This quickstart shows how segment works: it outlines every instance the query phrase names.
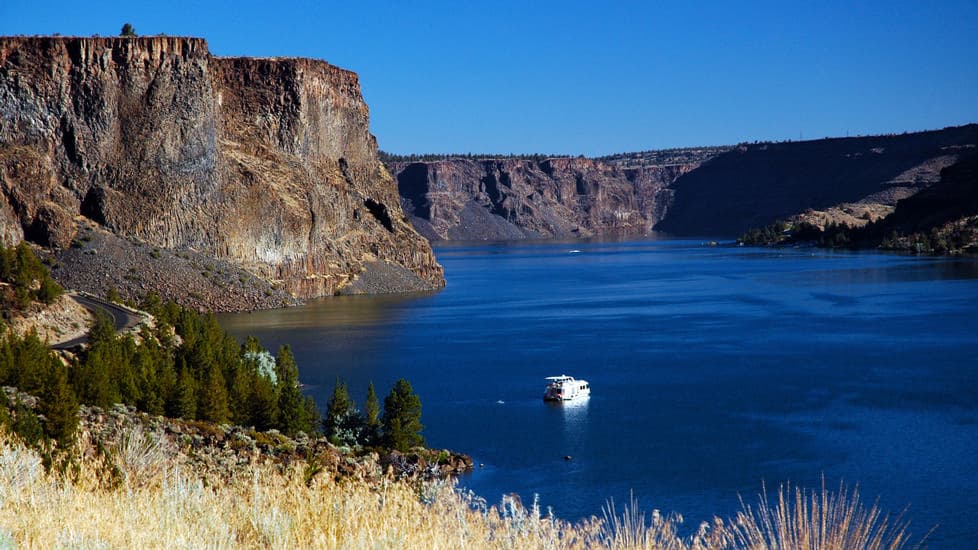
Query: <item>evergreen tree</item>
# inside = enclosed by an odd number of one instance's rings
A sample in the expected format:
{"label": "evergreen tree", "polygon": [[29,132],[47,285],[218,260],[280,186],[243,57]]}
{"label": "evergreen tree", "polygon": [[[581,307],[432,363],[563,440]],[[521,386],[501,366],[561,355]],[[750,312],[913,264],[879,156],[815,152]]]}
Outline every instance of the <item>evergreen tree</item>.
{"label": "evergreen tree", "polygon": [[78,422],[78,404],[74,394],[69,386],[66,368],[55,358],[58,364],[52,366],[45,390],[42,395],[41,408],[45,418],[44,430],[47,436],[57,441],[63,448],[69,446],[73,442]]}
{"label": "evergreen tree", "polygon": [[126,22],[121,28],[120,35],[126,37],[135,37],[136,33],[134,27],[130,23]]}
{"label": "evergreen tree", "polygon": [[25,336],[19,337],[12,332],[8,337],[9,351],[4,351],[10,357],[4,361],[9,361],[9,366],[0,370],[6,371],[4,383],[17,387],[22,391],[30,393],[35,393],[42,388],[47,378],[47,368],[50,363],[51,351],[32,328]]}
{"label": "evergreen tree", "polygon": [[355,405],[349,395],[346,384],[337,377],[335,381],[334,388],[331,396],[327,402],[326,413],[323,426],[325,435],[331,439],[336,435],[337,430],[342,424],[345,418],[355,409]]}
{"label": "evergreen tree", "polygon": [[167,404],[167,415],[172,417],[190,419],[196,418],[197,395],[197,389],[196,382],[190,372],[189,368],[184,367],[180,369],[171,397]]}
{"label": "evergreen tree", "polygon": [[268,430],[278,425],[279,409],[275,388],[271,381],[264,377],[256,375],[253,379],[253,383],[248,406],[249,415],[251,419],[251,423],[258,430]]}
{"label": "evergreen tree", "polygon": [[28,446],[35,447],[44,437],[43,427],[34,411],[29,407],[23,403],[18,401],[15,406],[14,411],[13,427],[14,431]]}
{"label": "evergreen tree", "polygon": [[279,350],[276,363],[276,369],[278,380],[278,427],[284,433],[291,436],[300,431],[311,431],[306,418],[306,413],[299,383],[297,366],[289,346],[284,344]]}
{"label": "evergreen tree", "polygon": [[229,415],[226,383],[220,369],[216,366],[211,366],[204,374],[200,388],[197,415],[197,419],[218,423],[227,422]]}
{"label": "evergreen tree", "polygon": [[407,380],[401,378],[396,383],[384,401],[384,409],[382,418],[383,438],[385,446],[402,451],[406,451],[415,446],[423,446],[425,442],[420,433],[424,426],[420,423],[421,413],[421,401]]}
{"label": "evergreen tree", "polygon": [[303,401],[304,420],[305,426],[304,431],[308,434],[318,432],[322,422],[321,414],[313,398],[309,396],[304,396]]}
{"label": "evergreen tree", "polygon": [[131,340],[128,344],[116,337],[112,318],[100,310],[95,313],[95,322],[89,332],[89,346],[76,369],[72,369],[72,383],[81,402],[105,408],[123,401],[121,388],[126,387],[127,397],[133,397],[135,383],[131,376]]}
{"label": "evergreen tree", "polygon": [[165,413],[165,398],[170,385],[165,387],[164,372],[168,367],[172,369],[169,355],[162,347],[149,329],[145,326],[141,329],[140,336],[141,344],[137,347],[133,362],[138,387],[139,397],[136,405],[139,409],[155,415],[161,415]]}
{"label": "evergreen tree", "polygon": [[365,435],[366,443],[370,445],[376,444],[380,441],[381,425],[380,416],[381,412],[381,408],[379,400],[375,390],[373,382],[369,383],[365,407],[365,415],[366,431]]}
{"label": "evergreen tree", "polygon": [[337,378],[334,387],[333,393],[327,404],[327,410],[326,417],[323,422],[323,431],[327,438],[336,445],[355,445],[363,443],[365,424],[363,418],[350,397],[346,385]]}

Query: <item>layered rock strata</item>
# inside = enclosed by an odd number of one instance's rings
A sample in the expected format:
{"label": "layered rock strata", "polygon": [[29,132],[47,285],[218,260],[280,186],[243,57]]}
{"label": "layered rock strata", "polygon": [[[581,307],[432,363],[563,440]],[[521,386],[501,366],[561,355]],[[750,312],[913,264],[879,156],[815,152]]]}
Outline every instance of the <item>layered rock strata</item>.
{"label": "layered rock strata", "polygon": [[335,294],[372,269],[399,274],[394,290],[432,289],[443,285],[443,273],[426,241],[414,231],[401,210],[395,184],[379,160],[356,74],[317,60],[290,58],[223,58],[210,55],[204,39],[171,37],[61,38],[0,37],[0,239],[9,244],[24,238],[56,251],[70,249],[80,225],[94,222],[127,243],[200,254],[236,265],[300,298]]}
{"label": "layered rock strata", "polygon": [[698,166],[699,162],[656,166],[619,167],[603,161],[580,157],[576,158],[554,158],[541,161],[513,159],[455,159],[433,162],[395,163],[390,167],[396,176],[403,207],[420,233],[432,240],[501,240],[510,239],[587,237],[596,235],[645,233],[664,216],[670,201],[670,185],[676,178]]}

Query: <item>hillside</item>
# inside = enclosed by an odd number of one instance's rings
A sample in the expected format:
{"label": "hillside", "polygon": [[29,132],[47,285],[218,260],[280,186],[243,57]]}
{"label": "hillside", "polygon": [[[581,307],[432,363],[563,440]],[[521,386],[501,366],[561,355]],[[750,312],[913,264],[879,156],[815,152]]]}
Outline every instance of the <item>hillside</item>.
{"label": "hillside", "polygon": [[716,157],[697,170],[678,179],[673,186],[674,200],[667,217],[654,228],[672,234],[731,236],[810,209],[822,210],[848,203],[894,206],[897,202],[937,182],[942,169],[953,164],[978,144],[978,124],[941,130],[900,135],[826,139],[802,142],[744,145]]}
{"label": "hillside", "polygon": [[418,231],[431,240],[452,240],[586,237],[595,235],[644,234],[654,230],[680,236],[736,236],[751,228],[768,225],[779,219],[805,214],[810,222],[862,224],[889,215],[898,202],[937,182],[943,169],[953,165],[978,147],[978,124],[900,135],[826,139],[801,142],[742,144],[736,147],[707,147],[624,153],[599,158],[507,159],[449,158],[424,162],[391,162],[388,167],[397,179],[402,204]]}
{"label": "hillside", "polygon": [[[432,289],[444,284],[442,271],[426,242],[411,227],[402,212],[392,179],[379,161],[357,75],[317,60],[293,58],[224,58],[211,55],[203,38],[160,37],[1,37],[0,44],[0,237],[6,245],[25,239],[43,246],[68,264],[72,282],[101,296],[109,286],[122,287],[127,295],[156,291],[168,298],[188,300],[185,279],[209,261],[243,271],[211,289],[222,297],[221,310],[280,306],[288,297],[309,298],[345,291],[358,292]],[[136,285],[126,284],[128,274],[147,272],[160,255],[185,265],[159,271]],[[86,246],[78,230],[88,227],[108,234],[101,248]],[[99,267],[68,252],[91,247],[89,255],[110,254],[115,260]],[[235,301],[239,288],[255,288],[246,301]]]}

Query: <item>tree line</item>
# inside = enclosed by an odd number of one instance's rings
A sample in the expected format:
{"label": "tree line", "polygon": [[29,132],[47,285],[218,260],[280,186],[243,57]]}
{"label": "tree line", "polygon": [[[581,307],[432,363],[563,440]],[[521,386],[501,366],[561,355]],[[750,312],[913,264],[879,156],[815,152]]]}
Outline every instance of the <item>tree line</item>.
{"label": "tree line", "polygon": [[830,222],[823,227],[807,222],[791,222],[780,220],[766,226],[750,229],[738,238],[738,242],[750,245],[770,246],[802,244],[812,244],[822,248],[854,249],[879,248],[884,250],[905,251],[927,254],[954,254],[971,249],[978,240],[978,230],[966,225],[953,225],[946,227],[933,227],[925,231],[902,232],[894,228],[883,218],[858,227],[852,227],[847,224]]}
{"label": "tree line", "polygon": [[25,309],[33,302],[37,301],[47,304],[52,303],[63,294],[63,289],[54,281],[49,272],[27,243],[23,241],[15,247],[0,247],[0,297],[0,305],[6,318],[12,312]]}
{"label": "tree line", "polygon": [[429,162],[458,159],[465,160],[493,160],[497,159],[518,160],[526,160],[536,162],[540,162],[554,158],[571,158],[575,155],[555,154],[518,154],[514,153],[504,154],[485,154],[463,153],[441,154],[412,154],[404,155],[389,153],[382,150],[378,152],[381,162],[387,164],[398,162]]}
{"label": "tree line", "polygon": [[[137,334],[118,335],[108,314],[96,313],[86,348],[64,360],[32,331],[22,336],[0,325],[0,386],[11,386],[39,398],[39,419],[20,403],[0,403],[1,411],[14,410],[14,415],[0,418],[29,442],[47,438],[66,444],[74,438],[79,403],[107,408],[118,402],[132,406],[143,412],[175,418],[251,426],[260,431],[276,429],[285,434],[331,432],[338,425],[351,426],[359,413],[351,400],[342,420],[328,414],[323,425],[320,412],[311,397],[302,395],[296,361],[289,346],[281,346],[274,356],[250,335],[242,344],[220,327],[214,315],[200,313],[150,293],[136,306],[155,317],[155,326],[142,325]],[[370,412],[370,431],[371,437],[337,437],[337,442],[362,444],[387,444],[399,448],[421,444],[420,401],[406,381],[400,380],[385,401],[384,413]],[[47,274],[43,264],[26,264]],[[0,256],[7,258],[10,250],[3,249]],[[375,394],[368,411],[377,404]]]}
{"label": "tree line", "polygon": [[360,411],[349,394],[346,384],[337,379],[333,392],[327,404],[327,412],[323,425],[324,434],[336,445],[359,446],[378,446],[405,451],[413,447],[424,446],[425,441],[421,433],[423,426],[420,421],[421,415],[421,402],[408,381],[404,379],[398,380],[384,400],[382,414],[379,401],[373,383],[369,383],[364,410]]}

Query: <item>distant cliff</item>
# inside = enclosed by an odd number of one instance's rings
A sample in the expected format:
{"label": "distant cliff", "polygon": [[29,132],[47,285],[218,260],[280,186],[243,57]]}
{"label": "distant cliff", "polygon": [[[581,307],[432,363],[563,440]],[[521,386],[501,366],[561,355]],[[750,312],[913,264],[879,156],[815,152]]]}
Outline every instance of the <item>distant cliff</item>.
{"label": "distant cliff", "polygon": [[603,234],[640,234],[646,232],[663,217],[671,202],[670,184],[680,176],[696,168],[702,160],[698,158],[685,163],[621,167],[606,161],[578,157],[537,160],[505,159],[456,159],[429,162],[391,163],[390,168],[396,176],[403,207],[420,233],[432,240],[480,240],[585,237]]}
{"label": "distant cliff", "polygon": [[978,145],[978,123],[941,130],[898,135],[826,139],[814,141],[744,145],[717,156],[697,169],[676,180],[672,186],[674,197],[667,216],[656,226],[657,230],[680,235],[736,236],[751,228],[759,227],[810,210],[820,211],[855,204],[870,211],[869,216],[876,216],[880,206],[888,207],[878,213],[883,215],[899,201],[939,181],[941,170],[952,165]]}
{"label": "distant cliff", "polygon": [[[111,38],[0,37],[0,239],[9,243],[25,238],[68,258],[78,245],[79,227],[93,225],[112,234],[111,245],[184,252],[176,257],[210,257],[238,267],[303,299],[342,291],[407,290],[441,287],[444,276],[426,241],[414,231],[401,210],[393,180],[379,161],[357,75],[317,60],[290,58],[221,58],[210,55],[204,39],[168,37]],[[75,261],[68,276],[85,269],[85,262]],[[179,293],[180,281],[168,281],[169,294]],[[158,281],[143,281],[142,290],[153,290]],[[123,283],[117,274],[108,274],[109,283]],[[390,286],[380,279],[394,273]],[[134,255],[117,253],[119,261]]]}
{"label": "distant cliff", "polygon": [[420,233],[433,240],[507,239],[567,237],[660,231],[676,235],[730,237],[789,217],[803,215],[810,221],[860,224],[888,215],[898,202],[938,182],[942,170],[956,163],[978,146],[978,124],[940,130],[899,135],[828,139],[800,142],[744,144],[736,147],[697,148],[620,154],[599,159],[557,158],[540,161],[529,159],[452,159],[424,162],[389,162],[389,167],[396,176],[403,207]]}

